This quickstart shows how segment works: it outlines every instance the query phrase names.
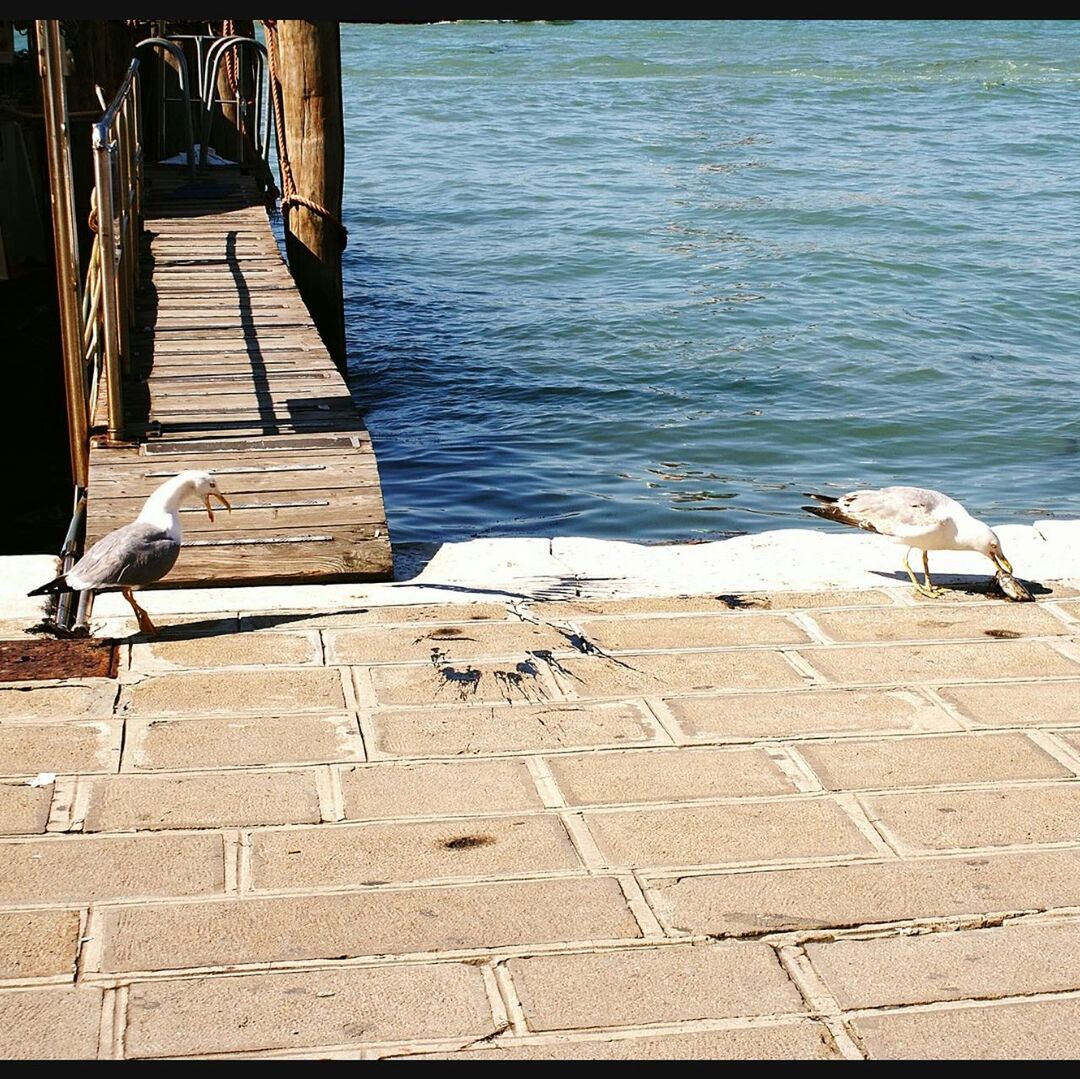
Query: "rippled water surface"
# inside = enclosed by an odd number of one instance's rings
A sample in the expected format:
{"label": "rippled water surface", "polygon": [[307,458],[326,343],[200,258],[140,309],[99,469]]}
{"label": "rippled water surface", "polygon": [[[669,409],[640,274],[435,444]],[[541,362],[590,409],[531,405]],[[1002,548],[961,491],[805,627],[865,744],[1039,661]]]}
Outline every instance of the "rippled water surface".
{"label": "rippled water surface", "polygon": [[691,539],[810,523],[799,511],[802,490],[908,482],[941,488],[995,522],[1080,514],[1080,26],[1073,24],[579,23],[348,26],[342,29],[347,140],[345,281],[351,386],[376,443],[393,540],[408,543],[503,535],[581,535],[644,541]]}

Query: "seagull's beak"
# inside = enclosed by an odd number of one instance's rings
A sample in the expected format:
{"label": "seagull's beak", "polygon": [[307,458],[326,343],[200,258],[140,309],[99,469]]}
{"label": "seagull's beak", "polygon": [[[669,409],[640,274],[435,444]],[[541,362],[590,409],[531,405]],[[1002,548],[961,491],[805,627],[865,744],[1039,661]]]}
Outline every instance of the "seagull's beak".
{"label": "seagull's beak", "polygon": [[997,567],[1012,576],[1013,569],[1008,559],[1002,553],[995,553],[991,555],[991,559]]}
{"label": "seagull's beak", "polygon": [[207,512],[210,521],[214,522],[214,514],[211,505],[210,498],[217,498],[231,513],[231,505],[225,496],[217,492],[211,492],[203,496],[203,502]]}

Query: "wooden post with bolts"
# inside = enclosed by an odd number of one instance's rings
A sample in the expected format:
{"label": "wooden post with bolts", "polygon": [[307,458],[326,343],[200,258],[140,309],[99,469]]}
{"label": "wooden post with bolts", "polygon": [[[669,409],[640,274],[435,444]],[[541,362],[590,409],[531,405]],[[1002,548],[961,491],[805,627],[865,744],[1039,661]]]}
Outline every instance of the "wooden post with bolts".
{"label": "wooden post with bolts", "polygon": [[[288,165],[283,167],[282,187],[287,257],[294,279],[329,352],[340,370],[344,371],[346,359],[341,259],[345,236],[340,224],[344,173],[344,136],[339,27],[337,21],[276,20],[277,77],[280,81],[284,129],[279,135],[279,156],[283,144]],[[330,217],[300,203],[289,203],[289,180],[283,173],[290,168],[296,195],[325,209]]]}

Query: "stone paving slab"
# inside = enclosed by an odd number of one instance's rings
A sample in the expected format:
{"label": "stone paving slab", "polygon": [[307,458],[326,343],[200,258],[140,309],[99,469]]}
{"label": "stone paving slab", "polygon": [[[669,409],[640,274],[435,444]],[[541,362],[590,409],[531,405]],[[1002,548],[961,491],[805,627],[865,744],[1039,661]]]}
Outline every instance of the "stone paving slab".
{"label": "stone paving slab", "polygon": [[98,1056],[99,1029],[102,1006],[102,990],[92,987],[58,989],[44,988],[0,991],[0,1059],[51,1059],[94,1058]]}
{"label": "stone paving slab", "polygon": [[641,934],[615,879],[582,878],[450,887],[383,890],[208,902],[117,907],[103,912],[102,971],[110,972],[168,969],[379,955],[482,949],[568,940],[633,939]]}
{"label": "stone paving slab", "polygon": [[436,815],[478,814],[539,808],[543,804],[526,761],[520,760],[483,759],[446,762],[408,763],[397,767],[357,766],[342,768],[337,772],[342,791],[344,818],[365,819]]}
{"label": "stone paving slab", "polygon": [[441,1037],[481,1038],[496,1031],[481,969],[463,964],[425,964],[396,967],[327,969],[313,971],[134,983],[129,991],[126,1049],[130,1057],[176,1056]]}
{"label": "stone paving slab", "polygon": [[0,773],[11,776],[35,776],[40,772],[63,774],[113,772],[118,768],[123,724],[119,719],[47,725],[29,722],[0,722]]}
{"label": "stone paving slab", "polygon": [[355,627],[376,625],[381,626],[421,623],[457,623],[473,621],[508,621],[507,605],[500,603],[471,602],[473,603],[437,605],[420,603],[405,606],[387,605],[370,606],[358,605],[339,611],[284,610],[270,614],[241,613],[240,629],[244,631],[261,630]]}
{"label": "stone paving slab", "polygon": [[735,689],[774,689],[799,687],[807,683],[807,678],[789,664],[779,652],[768,650],[739,650],[726,652],[696,652],[659,654],[623,653],[616,659],[590,656],[563,660],[559,667],[566,689],[581,697],[608,697],[665,694],[679,692],[706,691],[720,687]]}
{"label": "stone paving slab", "polygon": [[180,833],[131,836],[56,836],[33,841],[0,841],[0,859],[5,868],[0,878],[0,903],[23,905],[117,899],[219,894],[224,888],[223,839],[219,833],[193,835]]}
{"label": "stone paving slab", "polygon": [[726,863],[761,862],[800,858],[813,859],[827,856],[872,854],[876,849],[845,811],[830,799],[812,799],[732,803],[722,805],[634,811],[585,812],[585,820],[602,854],[611,864],[635,867],[716,865]]}
{"label": "stone paving slab", "polygon": [[1074,782],[1060,785],[1030,785],[980,790],[922,792],[910,794],[878,795],[864,799],[868,811],[892,845],[904,854],[940,850],[1074,842],[1080,833],[1080,785]]}
{"label": "stone paving slab", "polygon": [[373,733],[372,748],[383,755],[397,758],[472,755],[483,753],[513,753],[668,742],[655,718],[642,706],[634,702],[572,704],[556,702],[546,705],[377,711],[369,720]]}
{"label": "stone paving slab", "polygon": [[251,610],[258,589],[210,601],[172,594],[159,639],[141,638],[127,616],[108,623],[123,638],[117,678],[2,685],[0,693],[0,1056],[87,1057],[311,1056],[500,1059],[801,1058],[1076,1054],[1080,904],[1080,609],[1073,586],[1052,581],[1035,604],[1015,605],[964,589],[928,602],[905,587],[532,602],[518,595],[465,603],[368,604],[358,592],[333,610],[305,609],[302,588],[279,610]]}
{"label": "stone paving slab", "polygon": [[386,824],[339,825],[335,827],[256,831],[251,838],[252,889],[275,892],[300,888],[341,886],[374,883],[395,883],[477,877],[507,877],[580,868],[580,861],[562,823],[554,816],[514,816]]}
{"label": "stone paving slab", "polygon": [[853,1009],[1080,990],[1080,921],[1055,926],[1021,922],[996,928],[861,940],[843,940],[806,946],[806,953],[842,1008]]}
{"label": "stone paving slab", "polygon": [[452,1053],[418,1054],[416,1059],[441,1059],[479,1061],[500,1060],[669,1060],[673,1059],[708,1060],[760,1060],[831,1059],[840,1056],[826,1026],[808,1022],[803,1024],[781,1024],[748,1028],[705,1030],[683,1033],[563,1040],[508,1041],[501,1045]]}
{"label": "stone paving slab", "polygon": [[923,1010],[867,1016],[854,1019],[852,1025],[870,1058],[934,1059],[1076,1059],[1080,1054],[1080,997],[1070,997],[1058,1000],[1024,1001],[960,1008]]}
{"label": "stone paving slab", "polygon": [[568,805],[607,805],[659,801],[686,801],[708,798],[783,794],[798,791],[798,785],[776,760],[763,749],[725,750],[687,748],[678,750],[661,749],[562,755],[549,758],[547,763]]}
{"label": "stone paving slab", "polygon": [[1065,778],[1074,776],[1073,771],[1021,733],[975,734],[916,737],[899,740],[863,740],[805,745],[799,751],[826,789],[842,790],[929,786],[962,783]]}
{"label": "stone paving slab", "polygon": [[860,647],[803,649],[798,654],[830,681],[844,684],[925,683],[929,684],[1062,675],[1080,677],[1080,663],[1063,655],[1043,641],[1003,640],[990,643],[895,645],[888,647]]}
{"label": "stone paving slab", "polygon": [[143,671],[241,666],[266,666],[307,664],[320,661],[321,651],[317,636],[282,632],[271,634],[217,634],[187,639],[163,640],[157,643],[132,645],[132,669]]}
{"label": "stone paving slab", "polygon": [[657,909],[673,927],[684,932],[722,936],[847,927],[910,920],[931,922],[958,916],[975,919],[983,915],[1080,906],[1080,849],[1017,853],[694,876],[656,882]]}
{"label": "stone paving slab", "polygon": [[686,741],[704,743],[755,740],[809,738],[843,734],[892,733],[960,729],[960,723],[923,696],[909,690],[837,690],[817,689],[812,691],[769,694],[737,694],[714,697],[667,698],[665,703],[677,722]]}
{"label": "stone paving slab", "polygon": [[0,979],[9,980],[64,976],[71,977],[74,973],[79,941],[80,915],[78,910],[55,910],[15,911],[0,913]]}
{"label": "stone paving slab", "polygon": [[507,962],[529,1027],[534,1031],[627,1026],[695,1019],[805,1012],[806,1004],[779,963],[774,951],[765,944],[736,943],[539,956]]}
{"label": "stone paving slab", "polygon": [[45,832],[54,792],[46,786],[32,787],[25,783],[2,782],[0,786],[0,835],[31,835]]}
{"label": "stone paving slab", "polygon": [[137,770],[169,770],[364,760],[364,749],[355,719],[345,715],[303,715],[275,716],[269,708],[266,713],[253,716],[233,715],[210,718],[131,718],[126,721],[127,736],[124,754],[124,767]]}
{"label": "stone paving slab", "polygon": [[420,706],[483,703],[494,704],[536,702],[559,698],[561,694],[553,681],[547,664],[531,655],[519,655],[500,661],[460,661],[453,663],[373,667],[369,675],[378,703],[385,706],[399,705]]}
{"label": "stone paving slab", "polygon": [[118,714],[162,716],[188,714],[264,712],[341,711],[345,704],[339,673],[334,669],[305,669],[186,672],[165,674],[124,687]]}
{"label": "stone paving slab", "polygon": [[940,691],[941,698],[956,708],[960,715],[970,722],[989,727],[1049,727],[1061,725],[1080,725],[1080,685],[1072,681],[1053,681],[1033,682],[1027,681],[1017,684],[950,686]]}
{"label": "stone paving slab", "polygon": [[83,684],[63,685],[55,684],[0,687],[0,723],[18,719],[31,719],[67,721],[111,716],[117,687],[111,680],[100,679]]}
{"label": "stone paving slab", "polygon": [[903,609],[871,608],[859,610],[815,612],[814,623],[831,639],[844,642],[889,641],[959,638],[978,640],[988,637],[999,639],[1067,635],[1070,628],[1048,610],[1035,604],[1000,604],[943,608],[937,605]]}
{"label": "stone paving slab", "polygon": [[87,782],[87,807],[83,820],[84,832],[98,832],[235,827],[257,825],[317,823],[322,817],[314,772],[282,771],[268,772],[238,772],[168,776],[125,776],[99,777]]}
{"label": "stone paving slab", "polygon": [[579,623],[586,638],[608,651],[633,651],[645,649],[710,648],[729,646],[808,643],[811,639],[805,629],[781,616],[730,614],[712,617],[637,618],[607,619],[600,621],[583,620]]}
{"label": "stone paving slab", "polygon": [[326,636],[328,662],[347,664],[368,664],[382,662],[431,661],[436,658],[447,663],[466,661],[479,657],[506,656],[523,659],[536,650],[566,650],[569,646],[564,636],[552,628],[525,623],[499,623],[474,622],[461,625],[415,626],[407,628],[385,628],[377,625],[368,629],[327,631]]}

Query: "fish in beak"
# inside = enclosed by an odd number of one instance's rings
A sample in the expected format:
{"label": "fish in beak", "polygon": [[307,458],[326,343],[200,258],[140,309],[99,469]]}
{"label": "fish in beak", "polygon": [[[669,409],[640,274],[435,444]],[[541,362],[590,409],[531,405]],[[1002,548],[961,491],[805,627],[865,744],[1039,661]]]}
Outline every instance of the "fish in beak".
{"label": "fish in beak", "polygon": [[217,498],[231,513],[231,505],[228,500],[224,495],[217,492],[211,492],[203,496],[202,500],[207,512],[211,523],[215,520],[210,498]]}

